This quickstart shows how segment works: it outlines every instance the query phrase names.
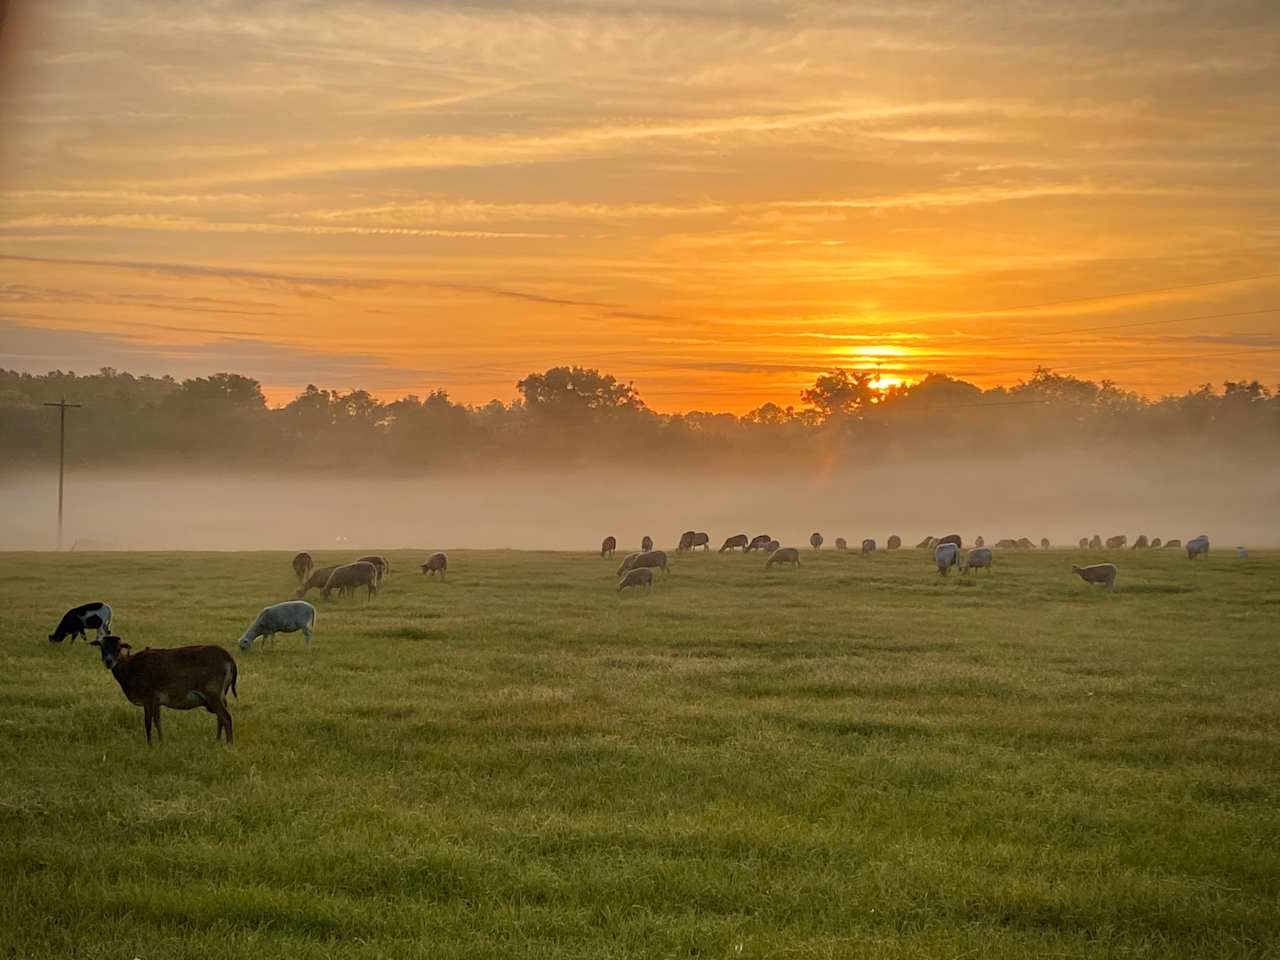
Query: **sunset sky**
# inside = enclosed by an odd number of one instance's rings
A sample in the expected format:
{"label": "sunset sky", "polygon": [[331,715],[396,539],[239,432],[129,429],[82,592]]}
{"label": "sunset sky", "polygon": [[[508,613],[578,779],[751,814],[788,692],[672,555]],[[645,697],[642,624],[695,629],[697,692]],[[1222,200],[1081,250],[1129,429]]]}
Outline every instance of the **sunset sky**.
{"label": "sunset sky", "polygon": [[881,365],[886,381],[942,371],[985,385],[1014,382],[1039,364],[1157,394],[1245,375],[1280,384],[1280,3],[1155,0],[840,2],[548,0],[44,0],[11,6],[0,61],[0,366],[37,371],[102,367],[188,376],[230,369],[259,378],[275,403],[309,383],[394,396],[442,387],[464,402],[512,398],[520,376],[561,362],[594,366],[633,382],[653,408],[744,411],[768,399],[787,403],[823,369]]}

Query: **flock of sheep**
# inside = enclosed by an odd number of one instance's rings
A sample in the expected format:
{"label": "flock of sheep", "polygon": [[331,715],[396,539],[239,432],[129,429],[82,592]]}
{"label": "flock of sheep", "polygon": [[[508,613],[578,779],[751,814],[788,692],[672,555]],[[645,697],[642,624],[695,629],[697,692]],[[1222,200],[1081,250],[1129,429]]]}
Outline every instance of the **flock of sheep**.
{"label": "flock of sheep", "polygon": [[[130,703],[143,707],[147,743],[151,743],[152,726],[162,740],[160,707],[183,710],[203,707],[217,717],[216,737],[232,742],[232,719],[227,706],[227,694],[236,695],[237,664],[229,652],[218,645],[202,645],[131,652],[130,646],[111,632],[112,608],[104,602],[93,602],[68,610],[48,638],[52,642],[85,637],[87,629],[97,632],[91,644],[99,648],[103,666],[112,673]],[[327,601],[336,590],[340,598],[363,588],[371,601],[390,572],[390,562],[382,555],[367,555],[349,563],[317,568],[310,554],[302,552],[291,561],[298,586],[295,599],[264,607],[238,640],[239,649],[247,651],[259,637],[265,643],[279,633],[301,632],[309,649],[316,621],[316,608],[304,599],[309,591],[317,588]],[[938,573],[945,577],[954,566],[966,575],[970,570],[991,569],[994,555],[979,536],[966,554],[959,534],[924,538],[916,547],[930,551]],[[636,587],[652,593],[655,572],[669,573],[668,553],[654,549],[652,537],[644,536],[640,551],[626,556],[617,569],[617,592]],[[800,566],[800,549],[783,546],[769,534],[738,534],[726,539],[718,552],[766,553],[765,569],[781,565]],[[1113,562],[1072,566],[1072,571],[1088,582],[1114,589],[1118,569]],[[690,530],[680,535],[675,552],[710,551],[709,534]],[[434,553],[421,566],[422,574],[445,579],[449,558],[443,553]],[[1188,559],[1209,554],[1209,538],[1202,534],[1186,542]],[[1035,549],[1029,538],[998,540],[996,549]],[[617,549],[616,537],[608,536],[601,543],[600,557],[612,557]],[[1161,540],[1139,536],[1131,549],[1160,548]],[[1103,541],[1097,536],[1079,540],[1080,549],[1102,549]],[[1127,547],[1126,536],[1110,537],[1104,545],[1113,550]],[[876,540],[868,538],[862,541],[860,553],[865,556],[877,551]],[[826,542],[817,531],[808,540],[815,552]],[[897,535],[887,538],[887,550],[901,549],[902,540]],[[834,540],[838,551],[848,550],[845,538]],[[1181,547],[1180,540],[1170,540],[1163,547]],[[1041,548],[1049,549],[1049,541],[1041,540]]]}

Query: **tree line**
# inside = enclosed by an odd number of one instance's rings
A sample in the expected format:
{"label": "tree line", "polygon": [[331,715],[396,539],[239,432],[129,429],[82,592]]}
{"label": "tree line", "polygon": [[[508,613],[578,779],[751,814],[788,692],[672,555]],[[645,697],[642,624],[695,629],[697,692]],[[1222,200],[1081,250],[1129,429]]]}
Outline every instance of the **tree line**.
{"label": "tree line", "polygon": [[1160,455],[1171,442],[1201,444],[1206,451],[1231,448],[1253,455],[1280,451],[1280,392],[1255,380],[1209,385],[1153,400],[1106,381],[1092,382],[1041,368],[1011,387],[983,388],[939,373],[881,392],[869,372],[838,370],[823,374],[789,406],[768,402],[743,415],[697,411],[666,415],[649,409],[634,386],[594,369],[560,365],[518,381],[516,400],[475,405],[455,403],[444,389],[383,403],[365,390],[338,391],[309,386],[284,406],[270,408],[257,381],[231,372],[188,379],[134,375],[109,368],[87,375],[58,371],[38,375],[0,369],[0,454],[10,470],[57,459],[58,440],[52,412],[41,404],[63,398],[84,404],[68,416],[68,462],[96,466],[194,466],[263,472],[326,468],[354,471],[402,466],[423,470],[517,464],[558,466],[618,462],[676,467],[707,464],[762,471],[798,459],[829,466],[875,460],[1013,455],[1042,449],[1120,445]]}

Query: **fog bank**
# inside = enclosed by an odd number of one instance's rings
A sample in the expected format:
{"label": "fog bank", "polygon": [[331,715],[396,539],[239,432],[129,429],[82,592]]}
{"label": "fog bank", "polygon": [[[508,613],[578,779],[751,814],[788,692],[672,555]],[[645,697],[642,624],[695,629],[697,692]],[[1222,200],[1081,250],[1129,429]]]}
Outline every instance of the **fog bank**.
{"label": "fog bank", "polygon": [[[1280,464],[1201,462],[1189,455],[1125,464],[1077,455],[1043,455],[1016,460],[963,462],[955,458],[824,471],[819,465],[766,466],[722,474],[674,468],[499,472],[376,478],[235,474],[77,471],[67,475],[65,545],[84,550],[395,549],[492,548],[590,550],[610,534],[627,550],[648,533],[660,547],[671,548],[685,528],[709,531],[714,547],[731,534],[768,532],[785,543],[803,544],[815,529],[831,544],[838,535],[855,544],[870,536],[881,542],[896,532],[910,546],[926,535],[960,532],[966,540],[1025,536],[1066,546],[1095,533],[1187,538],[1205,532],[1216,545],[1280,546]],[[57,470],[0,475],[0,549],[52,549],[56,541]]]}

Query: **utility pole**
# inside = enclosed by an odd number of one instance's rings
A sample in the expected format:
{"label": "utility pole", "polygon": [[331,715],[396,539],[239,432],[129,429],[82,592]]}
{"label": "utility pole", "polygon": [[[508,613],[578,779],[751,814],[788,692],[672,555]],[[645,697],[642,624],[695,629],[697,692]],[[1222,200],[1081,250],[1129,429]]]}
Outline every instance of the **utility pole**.
{"label": "utility pole", "polygon": [[82,404],[70,403],[64,398],[56,403],[46,403],[42,405],[53,407],[58,407],[60,411],[60,447],[59,470],[58,499],[58,526],[57,547],[61,551],[63,543],[63,513],[64,491],[65,445],[65,415],[67,407],[78,408]]}

